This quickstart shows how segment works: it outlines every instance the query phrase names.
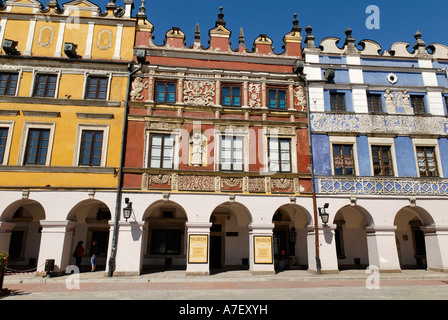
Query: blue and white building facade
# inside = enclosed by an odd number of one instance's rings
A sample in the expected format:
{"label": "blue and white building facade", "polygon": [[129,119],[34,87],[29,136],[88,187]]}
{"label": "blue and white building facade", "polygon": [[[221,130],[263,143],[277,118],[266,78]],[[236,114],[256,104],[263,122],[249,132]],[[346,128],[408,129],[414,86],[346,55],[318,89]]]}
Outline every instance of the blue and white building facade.
{"label": "blue and white building facade", "polygon": [[356,44],[350,29],[346,29],[346,39],[342,46],[337,44],[341,39],[332,37],[324,38],[318,46],[312,34],[312,29],[308,26],[304,51],[305,67],[303,72],[308,82],[307,88],[310,118],[314,180],[318,208],[328,203],[329,223],[319,228],[319,254],[323,272],[335,272],[339,270],[375,266],[382,272],[399,272],[406,269],[424,268],[429,270],[448,272],[448,120],[447,116],[448,88],[447,72],[448,64],[448,47],[441,44],[428,45],[423,41],[420,32],[415,33],[415,45],[404,42],[394,43],[389,50],[383,50],[379,44],[371,40],[364,40]]}

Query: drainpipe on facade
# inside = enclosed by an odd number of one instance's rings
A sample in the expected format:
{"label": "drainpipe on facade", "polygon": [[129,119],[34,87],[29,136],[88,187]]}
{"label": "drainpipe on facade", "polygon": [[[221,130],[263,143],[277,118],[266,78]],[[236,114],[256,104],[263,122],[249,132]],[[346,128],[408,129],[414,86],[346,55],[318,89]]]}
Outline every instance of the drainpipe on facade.
{"label": "drainpipe on facade", "polygon": [[133,66],[134,62],[128,63],[128,75],[125,101],[123,118],[122,137],[121,145],[120,160],[118,174],[117,191],[114,222],[114,227],[112,241],[112,245],[110,257],[109,262],[108,277],[112,277],[115,267],[116,252],[117,246],[118,226],[118,222],[120,218],[121,205],[122,189],[122,181],[124,161],[126,141],[127,131],[127,120],[128,112],[129,96],[131,83],[131,79],[132,75],[141,70],[142,64],[140,63],[138,68],[132,71]]}

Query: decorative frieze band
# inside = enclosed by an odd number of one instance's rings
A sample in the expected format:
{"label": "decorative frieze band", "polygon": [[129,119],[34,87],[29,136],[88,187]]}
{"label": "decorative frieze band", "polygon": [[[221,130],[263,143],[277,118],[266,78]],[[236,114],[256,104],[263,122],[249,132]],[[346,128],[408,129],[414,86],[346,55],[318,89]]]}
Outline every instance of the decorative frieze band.
{"label": "decorative frieze band", "polygon": [[341,132],[364,133],[377,133],[400,134],[406,135],[412,134],[448,135],[448,119],[444,117],[431,116],[425,117],[410,115],[382,115],[360,114],[343,114],[321,113],[313,113],[311,116],[311,128],[313,132]]}
{"label": "decorative frieze band", "polygon": [[412,195],[429,196],[444,196],[448,195],[448,179],[435,179],[391,178],[376,178],[372,177],[352,178],[335,178],[329,177],[327,178],[318,178],[318,192],[326,194],[355,194],[378,195],[404,195],[408,196]]}
{"label": "decorative frieze band", "polygon": [[143,173],[142,178],[142,190],[156,190],[189,191],[216,192],[237,192],[260,193],[302,193],[307,190],[300,184],[299,178],[273,178],[269,176],[252,177],[248,176],[240,177],[225,177],[210,175],[187,175],[189,174],[180,175],[176,173],[172,174],[155,174]]}

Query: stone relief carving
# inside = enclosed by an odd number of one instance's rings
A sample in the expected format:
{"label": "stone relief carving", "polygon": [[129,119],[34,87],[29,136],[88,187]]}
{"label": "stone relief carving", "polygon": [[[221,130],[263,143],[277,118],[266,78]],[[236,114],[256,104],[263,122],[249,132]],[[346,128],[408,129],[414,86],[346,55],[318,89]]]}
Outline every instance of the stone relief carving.
{"label": "stone relief carving", "polygon": [[179,190],[187,190],[208,191],[214,191],[215,189],[215,178],[212,176],[200,176],[180,175],[179,178],[178,182],[178,186]]}
{"label": "stone relief carving", "polygon": [[171,176],[169,175],[164,175],[160,174],[158,175],[151,175],[150,179],[151,183],[158,184],[166,184],[170,185],[171,181]]}
{"label": "stone relief carving", "polygon": [[184,82],[184,90],[183,92],[184,96],[183,101],[188,104],[203,106],[207,106],[212,105],[215,95],[215,86],[214,82],[208,81],[196,81],[190,80]]}
{"label": "stone relief carving", "polygon": [[297,106],[301,107],[300,111],[305,111],[306,109],[306,99],[303,88],[302,86],[295,88],[294,93],[294,95],[297,100]]}
{"label": "stone relief carving", "polygon": [[222,178],[221,180],[223,184],[229,187],[242,187],[242,178]]}
{"label": "stone relief carving", "polygon": [[386,103],[386,113],[399,113],[412,114],[414,113],[412,107],[410,106],[409,95],[406,90],[402,92],[400,91],[392,91],[387,89],[384,95]]}
{"label": "stone relief carving", "polygon": [[279,189],[285,189],[290,188],[292,184],[292,180],[291,179],[281,178],[279,179],[272,179],[271,181],[273,186]]}
{"label": "stone relief carving", "polygon": [[132,84],[132,90],[130,93],[131,98],[134,100],[142,100],[143,98],[142,91],[148,87],[148,81],[144,82],[143,81],[141,77],[136,77]]}
{"label": "stone relief carving", "polygon": [[261,85],[259,84],[251,84],[253,83],[249,84],[249,107],[252,108],[260,108],[261,106],[261,102],[259,97],[260,95],[261,89]]}
{"label": "stone relief carving", "polygon": [[206,153],[206,141],[201,133],[197,132],[196,132],[192,134],[190,143],[191,157],[191,165],[196,166],[202,166],[203,161],[203,157]]}

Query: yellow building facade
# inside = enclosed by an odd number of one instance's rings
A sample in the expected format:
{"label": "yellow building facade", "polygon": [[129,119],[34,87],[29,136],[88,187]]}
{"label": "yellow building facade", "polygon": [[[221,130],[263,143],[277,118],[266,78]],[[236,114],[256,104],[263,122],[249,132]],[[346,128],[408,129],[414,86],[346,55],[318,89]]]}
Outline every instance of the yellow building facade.
{"label": "yellow building facade", "polygon": [[76,0],[60,5],[54,0],[44,4],[34,0],[9,0],[0,4],[0,118],[0,251],[10,251],[10,268],[43,271],[47,260],[54,260],[56,271],[61,271],[74,262],[72,252],[79,241],[83,241],[85,251],[83,265],[88,265],[88,250],[93,240],[99,242],[99,264],[105,265],[111,230],[109,223],[115,205],[122,137],[123,118],[129,69],[133,56],[133,49],[137,19],[131,16],[133,0],[125,0],[124,8],[109,2],[104,10],[88,0]]}

